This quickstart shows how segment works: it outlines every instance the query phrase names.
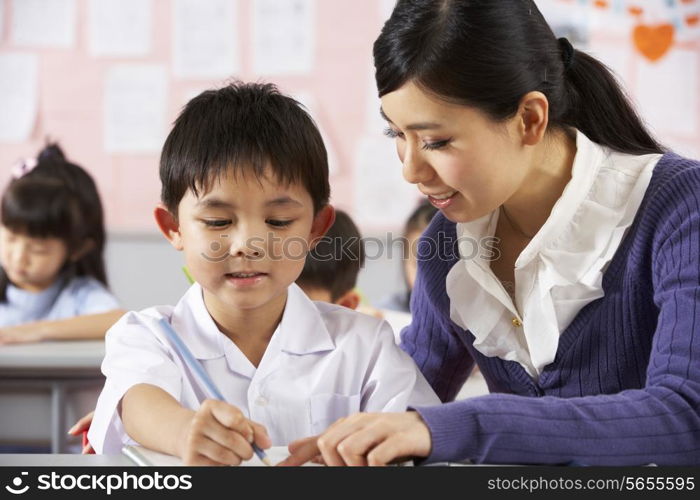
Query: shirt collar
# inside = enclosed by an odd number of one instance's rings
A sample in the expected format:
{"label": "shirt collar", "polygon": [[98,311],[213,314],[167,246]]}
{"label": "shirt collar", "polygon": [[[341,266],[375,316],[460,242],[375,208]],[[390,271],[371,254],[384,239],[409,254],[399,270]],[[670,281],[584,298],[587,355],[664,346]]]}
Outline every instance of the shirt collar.
{"label": "shirt collar", "polygon": [[[288,295],[283,316],[274,335],[279,335],[279,349],[294,354],[300,355],[326,351],[334,349],[335,345],[318,310],[314,304],[295,283],[288,287]],[[223,333],[219,330],[205,306],[201,286],[195,282],[174,308],[170,323],[197,359],[214,359],[225,355],[222,339]]]}
{"label": "shirt collar", "polygon": [[295,283],[289,286],[287,302],[280,325],[280,349],[289,353],[301,355],[333,350],[336,346],[317,307]]}

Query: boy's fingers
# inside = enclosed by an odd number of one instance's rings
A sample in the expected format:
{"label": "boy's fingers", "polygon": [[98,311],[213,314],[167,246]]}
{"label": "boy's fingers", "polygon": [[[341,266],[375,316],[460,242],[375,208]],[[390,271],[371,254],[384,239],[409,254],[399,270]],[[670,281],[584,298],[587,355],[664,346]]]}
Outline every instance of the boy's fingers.
{"label": "boy's fingers", "polygon": [[290,444],[290,456],[278,464],[280,466],[300,466],[316,457],[320,454],[320,453],[315,436],[314,438],[309,438],[295,442],[296,445],[298,443],[293,452]]}
{"label": "boy's fingers", "polygon": [[222,447],[230,450],[243,460],[248,460],[252,458],[253,454],[253,450],[249,442],[239,433],[221,425],[219,422],[213,422],[203,430],[203,434],[212,441]]}
{"label": "boy's fingers", "polygon": [[68,432],[70,434],[75,434],[89,429],[94,416],[94,410],[79,419]]}
{"label": "boy's fingers", "polygon": [[270,448],[272,445],[272,443],[266,428],[262,425],[252,421],[250,421],[253,430],[254,438],[254,442],[260,447],[264,449]]}
{"label": "boy's fingers", "polygon": [[207,400],[205,403],[208,409],[217,421],[222,425],[241,434],[248,442],[252,442],[254,436],[252,427],[250,422],[239,409],[223,401],[211,400]]}

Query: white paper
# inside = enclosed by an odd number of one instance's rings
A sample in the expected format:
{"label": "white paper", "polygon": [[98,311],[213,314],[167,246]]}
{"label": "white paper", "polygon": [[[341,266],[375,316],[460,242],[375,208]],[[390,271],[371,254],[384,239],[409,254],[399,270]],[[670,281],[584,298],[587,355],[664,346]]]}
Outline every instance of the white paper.
{"label": "white paper", "polygon": [[152,0],[90,0],[89,9],[89,43],[90,53],[95,56],[145,56],[151,51],[152,22]]}
{"label": "white paper", "polygon": [[173,73],[179,78],[230,78],[240,71],[240,62],[238,38],[238,0],[176,0],[173,4]]}
{"label": "white paper", "polygon": [[394,141],[382,136],[368,136],[361,140],[358,149],[356,160],[354,187],[355,201],[353,206],[358,225],[365,227],[388,229],[394,229],[402,227],[406,218],[415,207],[419,193],[416,186],[410,184],[403,179],[402,172],[402,165],[396,153]]}
{"label": "white paper", "polygon": [[167,71],[162,65],[151,65],[123,64],[113,66],[107,73],[104,96],[104,140],[106,152],[115,153],[128,153],[159,152],[164,142],[167,99]]}
{"label": "white paper", "polygon": [[5,9],[4,0],[0,0],[0,42],[3,38],[4,26],[4,15]]}
{"label": "white paper", "polygon": [[292,97],[301,103],[312,118],[316,124],[322,137],[327,153],[329,168],[329,177],[338,173],[338,157],[336,153],[336,149],[334,143],[325,126],[324,122],[327,117],[320,115],[320,107],[317,101],[311,94],[302,92],[293,94]]}
{"label": "white paper", "polygon": [[253,19],[253,40],[254,70],[256,74],[268,75],[309,74],[312,70],[314,61],[315,39],[315,0],[256,0],[252,3],[254,8]]}
{"label": "white paper", "polygon": [[379,12],[382,23],[386,22],[391,15],[396,4],[396,0],[379,0]]}
{"label": "white paper", "polygon": [[35,54],[17,53],[5,53],[0,55],[0,111],[0,142],[22,142],[29,139],[36,121],[38,102],[38,58]]}
{"label": "white paper", "polygon": [[697,112],[698,108],[698,91],[700,84],[697,51],[673,48],[657,62],[650,62],[640,55],[637,66],[637,72],[633,80],[636,84],[634,90],[634,95],[639,104],[641,116],[651,125],[653,129],[664,134],[678,134],[682,136],[695,137],[700,131]]}
{"label": "white paper", "polygon": [[14,0],[12,7],[12,42],[18,46],[68,48],[73,47],[75,42],[77,10],[75,0]]}

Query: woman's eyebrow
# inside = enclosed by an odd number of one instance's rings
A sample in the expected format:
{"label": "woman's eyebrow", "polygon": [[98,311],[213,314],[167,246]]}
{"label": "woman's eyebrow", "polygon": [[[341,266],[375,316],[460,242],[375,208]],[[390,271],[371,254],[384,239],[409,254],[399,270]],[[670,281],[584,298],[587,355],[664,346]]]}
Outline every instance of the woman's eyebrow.
{"label": "woman's eyebrow", "polygon": [[[411,124],[404,127],[408,130],[414,130],[412,131],[421,130],[431,130],[443,128],[441,124],[433,122],[420,122],[418,123]],[[394,124],[387,116],[380,106],[380,114],[384,120],[393,125]]]}

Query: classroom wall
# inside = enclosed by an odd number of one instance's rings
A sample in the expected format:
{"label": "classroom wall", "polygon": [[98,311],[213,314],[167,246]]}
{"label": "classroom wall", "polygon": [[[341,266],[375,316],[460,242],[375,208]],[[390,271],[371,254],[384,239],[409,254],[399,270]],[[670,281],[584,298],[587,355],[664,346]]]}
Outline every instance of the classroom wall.
{"label": "classroom wall", "polygon": [[[159,147],[178,111],[189,98],[232,77],[272,81],[307,104],[322,130],[331,156],[333,202],[353,215],[365,235],[386,238],[386,231],[397,232],[417,199],[417,191],[401,179],[401,168],[390,141],[384,138],[373,84],[371,46],[392,7],[393,0],[83,0],[0,0],[0,186],[8,181],[10,164],[37,151],[47,136],[59,140],[71,159],[84,166],[95,176],[106,207],[109,242],[107,252],[109,277],[118,296],[129,308],[174,301],[184,285],[180,270],[181,258],[156,232],[150,213],[159,196],[157,172]],[[700,0],[541,0],[537,2],[558,34],[568,36],[577,48],[588,50],[615,70],[651,127],[665,144],[683,154],[700,158],[700,102],[698,98],[700,57]],[[402,285],[398,259],[387,261],[386,255],[369,261],[360,281],[364,293],[374,301]]]}

